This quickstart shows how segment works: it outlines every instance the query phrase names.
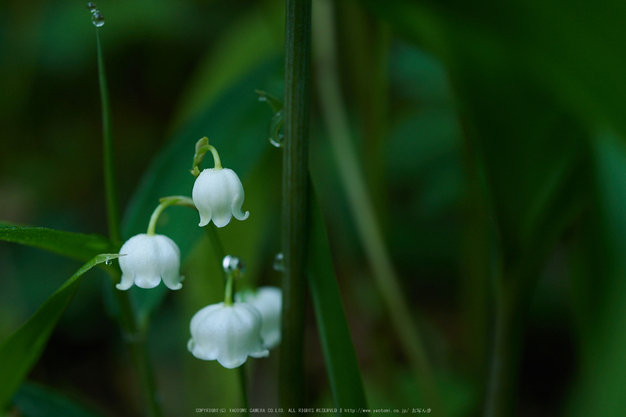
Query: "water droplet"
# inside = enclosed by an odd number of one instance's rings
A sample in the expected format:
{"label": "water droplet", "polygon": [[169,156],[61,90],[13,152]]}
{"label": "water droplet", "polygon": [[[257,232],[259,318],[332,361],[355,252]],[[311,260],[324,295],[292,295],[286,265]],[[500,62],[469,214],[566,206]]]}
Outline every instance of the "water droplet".
{"label": "water droplet", "polygon": [[97,11],[97,7],[95,3],[93,2],[88,2],[87,5],[88,10],[92,13],[95,13],[93,12]]}
{"label": "water droplet", "polygon": [[112,260],[111,259],[107,259],[105,262],[105,265],[110,266],[112,264]]}
{"label": "water droplet", "polygon": [[243,275],[246,269],[246,266],[244,262],[238,258],[230,255],[226,255],[223,260],[223,268],[226,273],[237,271],[242,275]]}
{"label": "water droplet", "polygon": [[284,264],[284,256],[282,252],[281,252],[277,254],[276,253],[272,267],[274,268],[273,269],[279,272],[284,272],[285,269]]}
{"label": "water droplet", "polygon": [[102,13],[96,9],[96,10],[92,12],[92,23],[97,27],[101,27],[104,25],[105,21],[104,17]]}
{"label": "water droplet", "polygon": [[282,134],[275,139],[271,137],[269,139],[270,143],[275,147],[279,148],[283,146],[284,138]]}
{"label": "water droplet", "polygon": [[284,119],[282,109],[273,116],[270,122],[269,131],[269,140],[272,145],[276,147],[282,147],[284,140],[284,135],[280,131],[283,125]]}

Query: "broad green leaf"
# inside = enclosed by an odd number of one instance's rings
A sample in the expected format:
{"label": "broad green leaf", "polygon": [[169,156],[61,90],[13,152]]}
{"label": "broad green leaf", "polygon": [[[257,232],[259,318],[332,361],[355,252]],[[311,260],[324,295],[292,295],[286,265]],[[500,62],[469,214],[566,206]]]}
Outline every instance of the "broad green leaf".
{"label": "broad green leaf", "polygon": [[0,344],[0,410],[5,409],[11,398],[41,354],[51,334],[59,319],[73,298],[78,288],[83,274],[96,265],[117,258],[119,254],[102,254],[96,256],[85,264],[40,306],[38,310],[19,328]]}
{"label": "broad green leaf", "polygon": [[91,410],[58,393],[46,387],[30,383],[24,383],[19,389],[13,397],[12,401],[14,406],[25,416],[30,417],[56,417],[60,416],[67,417],[99,417],[103,415]]}
{"label": "broad green leaf", "polygon": [[332,259],[324,223],[316,199],[312,197],[312,223],[310,235],[308,265],[309,285],[318,329],[335,408],[366,408],[366,401],[360,372],[349,329],[345,316],[339,290],[333,268]]}
{"label": "broad green leaf", "polygon": [[18,243],[42,249],[78,260],[82,261],[86,261],[92,258],[99,253],[116,252],[117,250],[107,238],[103,236],[92,234],[90,235],[54,230],[41,227],[27,227],[14,225],[6,223],[0,223],[0,240]]}

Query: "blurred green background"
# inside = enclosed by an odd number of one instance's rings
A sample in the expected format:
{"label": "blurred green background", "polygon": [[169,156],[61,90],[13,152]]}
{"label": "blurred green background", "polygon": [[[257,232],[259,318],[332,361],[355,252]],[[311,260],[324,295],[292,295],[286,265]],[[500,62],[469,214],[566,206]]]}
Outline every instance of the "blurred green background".
{"label": "blurred green background", "polygon": [[[405,298],[425,343],[443,399],[443,408],[432,415],[475,416],[483,414],[499,297],[504,293],[519,312],[511,348],[515,386],[511,399],[516,416],[620,416],[626,406],[626,258],[623,253],[626,236],[626,156],[625,3],[606,0],[592,3],[569,0],[496,2],[347,0],[334,2],[335,22],[316,23],[315,28],[336,24],[341,88],[361,164]],[[236,169],[244,183],[250,219],[219,231],[226,251],[247,261],[246,285],[280,285],[280,276],[271,266],[280,242],[280,151],[267,141],[271,111],[254,93],[255,88],[282,95],[284,23],[283,1],[103,1],[96,2],[107,20],[101,32],[109,82],[121,204],[125,207],[124,237],[142,232],[160,196],[190,193],[194,178],[188,174],[195,141],[206,134],[219,150],[224,166]],[[94,28],[84,2],[6,0],[0,3],[0,221],[78,232],[107,234],[102,173],[101,126]],[[335,269],[370,408],[429,408],[410,370],[372,275],[335,162],[321,112],[313,66],[310,169],[329,233]],[[189,319],[200,308],[221,299],[221,273],[195,215],[184,208],[168,208],[157,229],[173,238],[181,246],[187,279],[181,292],[168,294],[153,316],[149,343],[167,416],[193,415],[196,408],[241,406],[236,373],[194,358],[186,349]],[[139,391],[118,328],[108,319],[104,274],[97,271],[88,274],[29,379],[108,416],[134,416],[142,413]],[[17,329],[81,264],[36,249],[0,242],[0,340]],[[309,307],[306,334],[307,399],[313,407],[332,405],[313,313]],[[277,351],[268,359],[251,361],[251,407],[277,407]]]}

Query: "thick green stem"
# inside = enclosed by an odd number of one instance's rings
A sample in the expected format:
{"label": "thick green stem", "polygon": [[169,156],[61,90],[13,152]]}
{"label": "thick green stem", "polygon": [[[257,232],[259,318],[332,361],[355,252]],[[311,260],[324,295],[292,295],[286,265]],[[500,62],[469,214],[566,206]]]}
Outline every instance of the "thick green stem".
{"label": "thick green stem", "polygon": [[303,359],[306,289],[306,267],[309,184],[308,179],[308,147],[309,125],[311,25],[311,0],[287,0],[286,5],[285,82],[283,163],[282,246],[284,258],[282,330],[282,344],[279,371],[281,404],[284,409],[304,407],[304,378]]}
{"label": "thick green stem", "polygon": [[399,279],[386,248],[383,236],[357,155],[351,139],[351,134],[346,109],[340,94],[341,88],[336,54],[332,2],[320,0],[316,4],[314,25],[316,66],[318,78],[319,96],[324,121],[326,125],[339,172],[356,224],[376,284],[390,316],[391,323],[427,400],[431,407],[441,412],[441,402],[425,348],[399,283]]}
{"label": "thick green stem", "polygon": [[97,50],[97,54],[102,118],[103,140],[104,174],[109,236],[113,242],[117,244],[121,243],[119,216],[119,208],[115,175],[113,141],[111,129],[111,120],[108,89],[105,71],[104,60],[100,37],[100,31],[96,28]]}

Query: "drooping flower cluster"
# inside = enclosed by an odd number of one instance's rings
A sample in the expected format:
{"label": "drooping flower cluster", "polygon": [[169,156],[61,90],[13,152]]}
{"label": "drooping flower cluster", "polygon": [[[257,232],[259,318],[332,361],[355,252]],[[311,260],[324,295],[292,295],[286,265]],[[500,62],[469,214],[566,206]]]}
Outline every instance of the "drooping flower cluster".
{"label": "drooping flower cluster", "polygon": [[[192,173],[197,177],[192,190],[192,198],[177,196],[163,198],[151,217],[147,233],[135,235],[124,243],[120,250],[119,262],[122,272],[121,282],[115,286],[120,290],[128,290],[133,284],[141,288],[155,288],[161,281],[171,290],[182,289],[180,270],[180,250],[174,241],[166,236],[155,233],[157,221],[162,211],[170,205],[182,205],[192,207],[199,211],[201,228],[213,220],[216,227],[225,227],[233,216],[239,220],[248,219],[249,212],[243,212],[244,192],[243,185],[234,171],[222,167],[217,150],[204,138],[197,142]],[[190,324],[191,338],[188,343],[188,350],[196,357],[205,360],[216,360],[227,369],[240,366],[250,357],[260,358],[269,355],[269,350],[281,343],[280,324],[282,297],[280,289],[272,287],[261,287],[258,291],[232,295],[235,277],[242,274],[238,259],[227,256],[224,260],[227,277],[225,301],[205,307],[194,315]],[[205,154],[210,151],[213,155],[216,167],[200,171],[199,166]],[[236,260],[236,264],[226,265],[227,261]]]}

